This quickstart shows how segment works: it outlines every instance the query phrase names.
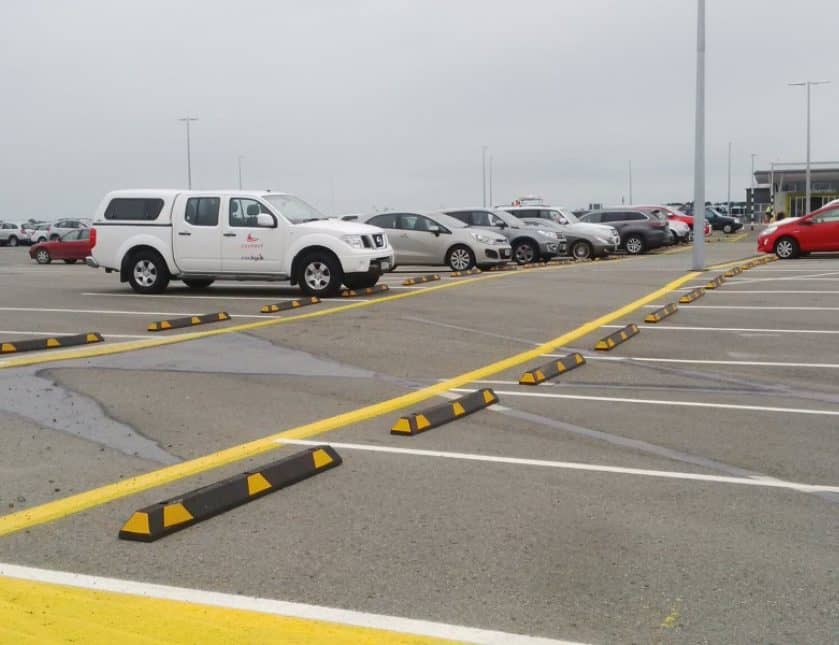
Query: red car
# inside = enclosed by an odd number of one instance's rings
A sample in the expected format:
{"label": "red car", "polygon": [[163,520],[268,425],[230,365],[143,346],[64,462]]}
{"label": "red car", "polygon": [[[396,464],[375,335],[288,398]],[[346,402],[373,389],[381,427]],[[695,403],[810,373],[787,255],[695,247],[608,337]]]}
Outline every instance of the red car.
{"label": "red car", "polygon": [[69,264],[84,260],[87,256],[91,255],[91,249],[96,239],[91,240],[91,229],[84,228],[71,231],[65,234],[59,240],[42,242],[31,246],[28,254],[40,264],[47,264],[54,260],[60,259]]}
{"label": "red car", "polygon": [[758,235],[758,251],[766,253],[774,253],[781,259],[790,259],[813,252],[839,252],[839,199],[819,209],[799,218],[791,218],[783,220],[769,226]]}
{"label": "red car", "polygon": [[[694,220],[693,216],[684,213],[668,206],[656,205],[643,205],[636,208],[647,211],[655,210],[666,216],[670,220],[675,220],[680,221],[688,225],[692,233],[693,230]],[[706,220],[705,227],[705,235],[708,236],[712,231],[711,226]]]}

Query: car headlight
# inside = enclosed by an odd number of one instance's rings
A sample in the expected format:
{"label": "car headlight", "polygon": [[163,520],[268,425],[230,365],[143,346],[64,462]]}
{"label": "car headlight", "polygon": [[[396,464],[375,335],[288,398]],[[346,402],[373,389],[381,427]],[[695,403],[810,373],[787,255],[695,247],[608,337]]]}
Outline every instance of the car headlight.
{"label": "car headlight", "polygon": [[472,232],[470,234],[472,238],[481,243],[485,244],[489,244],[496,243],[493,238],[483,234]]}
{"label": "car headlight", "polygon": [[365,248],[363,242],[361,235],[346,235],[341,237],[341,240],[352,248],[359,249]]}
{"label": "car headlight", "polygon": [[543,236],[554,239],[559,239],[558,236],[557,232],[554,231],[542,230],[537,229],[537,233],[541,234]]}
{"label": "car headlight", "polygon": [[776,231],[777,231],[778,227],[779,226],[774,225],[770,226],[760,233],[759,237],[770,235]]}

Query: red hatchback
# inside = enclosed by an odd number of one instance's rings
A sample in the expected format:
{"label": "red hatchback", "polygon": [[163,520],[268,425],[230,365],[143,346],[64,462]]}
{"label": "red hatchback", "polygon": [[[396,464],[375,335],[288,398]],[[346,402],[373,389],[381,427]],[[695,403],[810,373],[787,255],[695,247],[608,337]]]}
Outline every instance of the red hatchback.
{"label": "red hatchback", "polygon": [[91,254],[93,243],[90,236],[91,229],[84,228],[68,232],[58,240],[38,243],[30,247],[29,255],[40,264],[47,264],[54,260],[63,260],[67,263],[71,264],[84,259]]}
{"label": "red hatchback", "polygon": [[774,253],[781,259],[789,259],[813,252],[839,252],[839,201],[832,202],[820,209],[799,218],[793,218],[772,224],[758,235],[758,251],[766,253]]}

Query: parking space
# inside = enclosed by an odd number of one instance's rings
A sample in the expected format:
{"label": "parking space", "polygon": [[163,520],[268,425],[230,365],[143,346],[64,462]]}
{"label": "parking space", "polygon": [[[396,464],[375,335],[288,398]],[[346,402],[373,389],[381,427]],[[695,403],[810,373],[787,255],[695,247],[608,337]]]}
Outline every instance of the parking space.
{"label": "parking space", "polygon": [[[719,268],[700,275],[685,271],[688,258],[678,249],[636,258],[549,266],[404,285],[403,280],[435,273],[410,267],[384,276],[390,291],[266,315],[260,305],[299,298],[297,290],[262,285],[218,283],[200,292],[174,286],[158,297],[133,294],[113,276],[76,266],[34,266],[12,248],[0,255],[0,337],[102,331],[108,351],[84,350],[20,360],[0,359],[0,508],[0,562],[91,576],[72,580],[77,589],[113,588],[182,602],[166,611],[181,616],[215,592],[243,597],[241,606],[219,594],[216,608],[271,606],[274,613],[331,625],[334,643],[352,626],[381,630],[379,643],[418,638],[476,642],[831,642],[836,636],[837,579],[839,363],[831,349],[839,332],[839,265],[836,258],[815,257],[752,267],[657,324],[643,324],[643,316],[754,254],[750,235],[708,247],[709,262]],[[330,443],[345,460],[339,467],[150,544],[117,540],[118,529],[138,509],[321,443]],[[413,437],[389,433],[396,419],[484,387],[495,389],[499,403]],[[578,350],[586,364],[536,386],[519,385],[521,372]],[[226,310],[232,320],[154,335],[145,330],[151,320]],[[608,352],[594,351],[597,340],[633,322],[641,332]],[[0,572],[46,585],[46,575],[0,565]],[[208,609],[202,618],[210,627],[227,618]],[[182,342],[163,344],[157,339],[180,334]]]}

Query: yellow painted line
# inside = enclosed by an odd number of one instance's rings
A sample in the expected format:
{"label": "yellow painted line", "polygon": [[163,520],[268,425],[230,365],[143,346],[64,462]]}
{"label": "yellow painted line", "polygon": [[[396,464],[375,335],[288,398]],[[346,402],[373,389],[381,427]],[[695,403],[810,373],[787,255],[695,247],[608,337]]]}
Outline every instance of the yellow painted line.
{"label": "yellow painted line", "polygon": [[725,240],[728,243],[732,243],[737,242],[745,238],[749,235],[749,231],[739,234],[727,237]]}
{"label": "yellow painted line", "polygon": [[627,316],[644,305],[658,301],[670,292],[700,275],[698,272],[690,272],[651,293],[534,348],[432,385],[390,399],[274,434],[197,458],[123,480],[71,496],[0,517],[0,536],[65,517],[93,507],[215,468],[233,463],[276,448],[280,439],[304,439],[390,413],[422,402],[432,397],[477,380],[481,380],[530,361],[543,360],[542,356],[598,330],[603,326]]}
{"label": "yellow painted line", "polygon": [[148,645],[152,643],[166,643],[214,645],[282,643],[286,645],[446,645],[454,641],[377,629],[176,600],[164,599],[133,594],[98,591],[62,585],[11,578],[0,578],[0,642],[17,644],[82,643],[89,645]]}
{"label": "yellow painted line", "polygon": [[279,317],[214,329],[183,333],[170,336],[117,343],[109,343],[59,353],[41,354],[0,360],[0,369],[103,356],[164,346],[172,344],[227,334],[249,331],[298,321],[332,315],[338,313],[417,296],[487,280],[498,279],[530,272],[563,269],[574,264],[541,267],[518,271],[483,274],[477,277],[435,285],[416,290],[381,297],[367,301],[350,303],[316,311],[287,317]]}

